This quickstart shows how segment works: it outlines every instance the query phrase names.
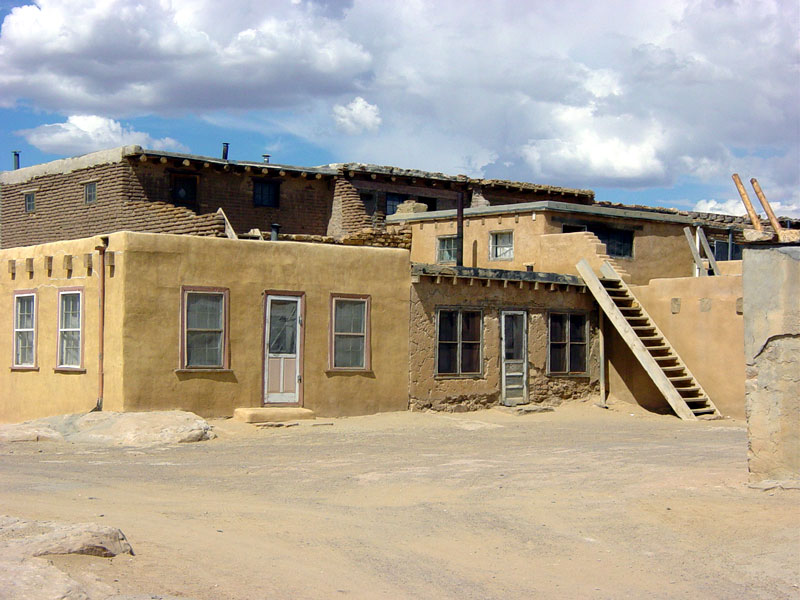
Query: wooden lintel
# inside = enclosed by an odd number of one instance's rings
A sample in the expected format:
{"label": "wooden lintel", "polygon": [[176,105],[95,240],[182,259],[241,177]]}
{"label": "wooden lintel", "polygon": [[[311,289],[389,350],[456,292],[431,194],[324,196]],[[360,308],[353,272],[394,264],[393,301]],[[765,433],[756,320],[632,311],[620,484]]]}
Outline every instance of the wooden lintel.
{"label": "wooden lintel", "polygon": [[474,278],[469,278],[469,285],[472,286],[473,286],[474,282]]}
{"label": "wooden lintel", "polygon": [[440,284],[441,282],[441,276],[439,275],[440,276],[436,276],[435,281],[436,284]]}

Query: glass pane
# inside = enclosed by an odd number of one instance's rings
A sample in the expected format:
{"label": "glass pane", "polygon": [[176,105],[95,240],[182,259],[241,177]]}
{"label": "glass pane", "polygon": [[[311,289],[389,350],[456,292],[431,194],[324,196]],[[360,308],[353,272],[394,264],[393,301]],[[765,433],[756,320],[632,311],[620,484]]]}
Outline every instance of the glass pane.
{"label": "glass pane", "polygon": [[567,314],[550,313],[550,342],[562,342],[566,341],[566,324]]}
{"label": "glass pane", "polygon": [[585,315],[573,314],[570,317],[570,323],[569,338],[571,342],[584,342],[586,339],[586,319]]}
{"label": "glass pane", "polygon": [[186,360],[187,366],[213,366],[222,367],[222,341],[223,337],[221,332],[193,332],[191,331],[187,333],[187,353]]}
{"label": "glass pane", "polygon": [[505,315],[504,320],[504,336],[505,346],[504,353],[505,359],[516,360],[523,358],[523,325],[524,323],[522,315]]}
{"label": "glass pane", "polygon": [[15,354],[14,365],[20,365],[31,366],[34,364],[33,353],[33,331],[23,331],[15,333]]}
{"label": "glass pane", "polygon": [[437,372],[441,374],[453,374],[457,373],[457,344],[453,343],[438,343]]}
{"label": "glass pane", "polygon": [[223,300],[223,294],[193,293],[187,293],[187,329],[201,329],[222,330]]}
{"label": "glass pane", "polygon": [[550,371],[556,373],[561,373],[566,372],[567,368],[566,361],[566,343],[551,343],[550,348]]}
{"label": "glass pane", "polygon": [[481,313],[474,311],[464,311],[462,314],[462,332],[461,341],[480,341],[481,337]]}
{"label": "glass pane", "polygon": [[32,329],[34,326],[34,297],[31,296],[16,297],[16,310],[15,329]]}
{"label": "glass pane", "polygon": [[458,312],[443,310],[439,312],[439,341],[449,341],[454,342],[458,340],[457,333]]}
{"label": "glass pane", "polygon": [[61,294],[61,318],[60,325],[61,329],[80,329],[80,294],[77,293]]}
{"label": "glass pane", "polygon": [[569,357],[570,363],[570,372],[586,372],[586,344],[580,343],[582,344],[570,344],[570,353]]}
{"label": "glass pane", "polygon": [[480,373],[480,344],[471,342],[467,343],[463,343],[461,350],[461,373]]}
{"label": "glass pane", "polygon": [[716,261],[728,261],[728,243],[725,241],[715,240],[711,241],[714,257]]}
{"label": "glass pane", "polygon": [[334,367],[343,368],[364,368],[364,337],[359,335],[336,335],[334,341]]}
{"label": "glass pane", "polygon": [[61,366],[80,366],[80,331],[62,331],[60,334],[60,344],[59,353]]}
{"label": "glass pane", "polygon": [[362,300],[351,300],[335,299],[335,333],[365,333],[365,314],[366,302]]}
{"label": "glass pane", "polygon": [[456,259],[456,250],[457,242],[456,238],[439,238],[438,256],[437,258],[438,262],[454,262]]}
{"label": "glass pane", "polygon": [[294,354],[296,350],[297,328],[297,301],[273,300],[270,303],[269,328],[269,352],[273,354]]}

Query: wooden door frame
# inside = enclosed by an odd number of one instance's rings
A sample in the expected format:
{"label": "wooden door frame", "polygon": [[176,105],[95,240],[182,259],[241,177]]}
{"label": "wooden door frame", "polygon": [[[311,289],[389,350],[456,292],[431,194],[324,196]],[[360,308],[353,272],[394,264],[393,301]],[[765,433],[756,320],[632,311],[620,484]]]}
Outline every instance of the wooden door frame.
{"label": "wooden door frame", "polygon": [[[283,406],[304,407],[304,386],[305,382],[304,371],[305,296],[305,291],[275,290],[265,290],[262,296],[262,342],[261,346],[262,362],[262,374],[260,388],[260,406],[265,407],[279,407]],[[272,296],[296,297],[299,303],[298,312],[298,373],[300,380],[297,384],[297,402],[290,403],[282,402],[266,403],[267,390],[268,366],[268,339],[267,335],[268,313],[268,299]]]}

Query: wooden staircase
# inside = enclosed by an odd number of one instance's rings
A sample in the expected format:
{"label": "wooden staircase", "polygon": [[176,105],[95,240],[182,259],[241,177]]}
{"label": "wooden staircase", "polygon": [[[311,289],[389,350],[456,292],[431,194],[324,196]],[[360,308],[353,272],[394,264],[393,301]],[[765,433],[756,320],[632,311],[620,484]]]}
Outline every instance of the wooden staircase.
{"label": "wooden staircase", "polygon": [[624,282],[609,263],[605,262],[601,268],[603,278],[599,279],[584,258],[576,266],[585,283],[602,309],[677,415],[683,420],[695,420],[699,418],[717,418],[721,416],[714,404]]}

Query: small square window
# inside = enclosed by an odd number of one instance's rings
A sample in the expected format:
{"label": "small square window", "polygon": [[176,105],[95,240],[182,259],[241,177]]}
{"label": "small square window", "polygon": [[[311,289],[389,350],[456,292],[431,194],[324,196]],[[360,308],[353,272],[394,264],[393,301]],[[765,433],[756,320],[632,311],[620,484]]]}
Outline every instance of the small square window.
{"label": "small square window", "polygon": [[437,263],[453,263],[457,261],[457,236],[443,236],[438,238],[437,239]]}
{"label": "small square window", "polygon": [[279,207],[280,191],[280,181],[261,181],[255,180],[253,183],[253,202],[254,206],[277,208]]}
{"label": "small square window", "polygon": [[586,315],[581,313],[549,313],[548,359],[548,370],[550,374],[584,376],[587,370],[587,322]]}
{"label": "small square window", "polygon": [[172,199],[177,205],[194,206],[197,202],[197,177],[192,175],[173,175],[172,180],[172,186],[171,193]]}
{"label": "small square window", "polygon": [[26,213],[31,213],[35,211],[35,192],[28,192],[24,194],[24,209]]}
{"label": "small square window", "polygon": [[370,370],[370,306],[369,297],[332,297],[331,331],[331,368],[335,370]]}
{"label": "small square window", "polygon": [[84,200],[85,204],[92,204],[96,202],[97,198],[97,182],[90,182],[85,184],[84,185]]}
{"label": "small square window", "polygon": [[490,233],[490,260],[512,260],[514,256],[513,247],[513,232],[509,231],[504,232],[494,232]]}

